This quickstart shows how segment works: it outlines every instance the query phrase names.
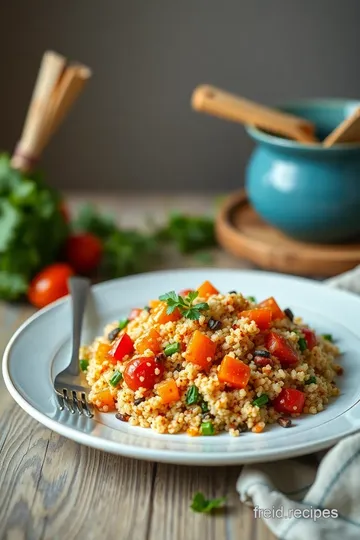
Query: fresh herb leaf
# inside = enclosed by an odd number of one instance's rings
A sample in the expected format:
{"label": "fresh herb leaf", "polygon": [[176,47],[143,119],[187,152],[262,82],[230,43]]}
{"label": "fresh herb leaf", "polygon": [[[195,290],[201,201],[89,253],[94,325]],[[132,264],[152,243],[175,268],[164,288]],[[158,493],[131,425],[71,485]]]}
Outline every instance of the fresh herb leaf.
{"label": "fresh herb leaf", "polygon": [[79,363],[81,371],[86,372],[88,368],[89,362],[87,359],[80,359]]}
{"label": "fresh herb leaf", "polygon": [[256,298],[253,296],[249,296],[248,295],[247,300],[253,303],[256,303]]}
{"label": "fresh herb leaf", "polygon": [[180,313],[186,318],[193,320],[198,320],[201,315],[201,311],[205,311],[209,309],[208,303],[203,302],[196,304],[192,304],[198,295],[198,291],[191,291],[185,298],[181,296],[176,294],[174,290],[159,296],[159,300],[167,302],[167,314],[173,313],[175,309],[179,309]]}
{"label": "fresh herb leaf", "polygon": [[206,499],[202,492],[197,492],[194,496],[190,507],[193,511],[203,513],[208,513],[217,508],[222,507],[226,500],[226,497],[217,498],[211,499]]}
{"label": "fresh herb leaf", "polygon": [[307,348],[307,343],[305,339],[306,338],[300,337],[298,341],[299,347],[301,352],[305,351]]}
{"label": "fresh herb leaf", "polygon": [[326,340],[332,342],[333,342],[333,338],[332,334],[323,334],[322,337]]}
{"label": "fresh herb leaf", "polygon": [[202,401],[200,406],[201,406],[202,413],[206,413],[210,411],[209,410],[208,403],[207,402],[203,400],[204,401]]}
{"label": "fresh herb leaf", "polygon": [[190,253],[202,249],[212,247],[217,245],[215,234],[214,220],[210,217],[190,216],[178,213],[174,213],[170,215],[168,223],[157,233],[157,239],[164,241],[170,241],[174,243],[179,251],[183,253]]}
{"label": "fresh herb leaf", "polygon": [[316,383],[316,377],[314,376],[312,376],[303,383],[306,385],[310,385],[308,384]]}
{"label": "fresh herb leaf", "polygon": [[198,387],[197,389],[196,385],[191,385],[188,389],[186,395],[186,401],[187,405],[192,405],[198,403],[200,397]]}

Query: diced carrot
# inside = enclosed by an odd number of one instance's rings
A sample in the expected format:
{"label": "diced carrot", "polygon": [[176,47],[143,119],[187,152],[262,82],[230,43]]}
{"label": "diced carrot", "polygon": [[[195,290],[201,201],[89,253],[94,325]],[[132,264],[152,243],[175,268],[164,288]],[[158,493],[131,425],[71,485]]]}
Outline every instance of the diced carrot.
{"label": "diced carrot", "polygon": [[166,302],[160,302],[158,306],[155,308],[154,313],[154,318],[155,322],[160,324],[164,324],[168,322],[173,322],[178,320],[181,318],[181,314],[179,310],[176,308],[173,313],[169,314],[167,314],[167,307],[168,307]]}
{"label": "diced carrot", "polygon": [[186,350],[185,357],[187,361],[201,366],[201,367],[205,368],[211,365],[211,361],[214,359],[216,350],[216,343],[214,342],[208,337],[200,332],[201,331],[196,330],[193,335],[188,345]]}
{"label": "diced carrot", "polygon": [[149,307],[152,309],[156,308],[161,302],[160,300],[156,299],[152,300],[151,299],[148,303]]}
{"label": "diced carrot", "polygon": [[240,313],[240,317],[246,317],[251,320],[255,322],[260,330],[265,330],[269,328],[273,315],[271,309],[254,309],[250,310],[245,310]]}
{"label": "diced carrot", "polygon": [[264,430],[265,424],[264,422],[259,422],[252,428],[252,432],[256,433],[260,433]]}
{"label": "diced carrot", "polygon": [[115,402],[113,397],[109,389],[104,389],[104,390],[97,392],[94,397],[94,403],[100,408],[108,407],[108,411],[113,410],[115,410]]}
{"label": "diced carrot", "polygon": [[159,353],[161,349],[161,346],[159,342],[160,336],[156,329],[152,328],[140,339],[136,343],[136,350],[141,354],[145,353],[145,351],[149,349],[155,354]]}
{"label": "diced carrot", "polygon": [[250,378],[250,367],[240,360],[227,355],[226,355],[221,362],[219,371],[218,376],[219,381],[227,383],[232,386],[236,388],[245,388]]}
{"label": "diced carrot", "polygon": [[99,343],[95,353],[96,357],[96,360],[101,362],[108,358],[107,357],[107,356],[112,347],[112,345],[104,343]]}
{"label": "diced carrot", "polygon": [[219,292],[209,281],[206,281],[200,285],[197,290],[199,294],[199,297],[206,298],[212,295],[216,295],[220,293]]}
{"label": "diced carrot", "polygon": [[192,427],[188,429],[186,433],[190,436],[194,437],[199,435],[199,432],[197,428]]}
{"label": "diced carrot", "polygon": [[164,404],[174,402],[172,401],[177,401],[180,399],[180,395],[179,390],[174,379],[168,379],[170,380],[165,380],[158,384],[157,388],[157,392],[161,399]]}
{"label": "diced carrot", "polygon": [[282,319],[286,317],[285,313],[281,310],[274,297],[269,297],[271,298],[266,299],[260,303],[258,305],[259,308],[263,308],[270,309],[273,315],[273,320],[278,319]]}

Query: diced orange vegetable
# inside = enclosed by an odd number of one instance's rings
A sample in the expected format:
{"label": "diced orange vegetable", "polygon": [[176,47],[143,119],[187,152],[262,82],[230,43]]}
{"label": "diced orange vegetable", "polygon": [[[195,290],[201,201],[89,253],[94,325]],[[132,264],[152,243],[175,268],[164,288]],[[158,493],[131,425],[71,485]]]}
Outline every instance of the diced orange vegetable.
{"label": "diced orange vegetable", "polygon": [[161,305],[161,301],[157,299],[153,299],[155,300],[150,300],[148,303],[148,304],[151,309],[155,309],[160,303]]}
{"label": "diced orange vegetable", "polygon": [[251,320],[255,322],[260,330],[265,330],[269,328],[273,315],[271,309],[254,309],[250,310],[245,310],[240,313],[240,317],[246,317]]}
{"label": "diced orange vegetable", "polygon": [[260,433],[264,430],[265,424],[264,422],[259,422],[252,428],[252,432],[255,433]]}
{"label": "diced orange vegetable", "polygon": [[197,428],[192,427],[188,429],[186,433],[190,436],[194,437],[199,435],[199,432]]}
{"label": "diced orange vegetable", "polygon": [[107,357],[107,356],[112,347],[112,345],[104,343],[99,343],[95,353],[96,357],[96,360],[101,362],[108,358]]}
{"label": "diced orange vegetable", "polygon": [[169,314],[167,314],[167,308],[168,306],[166,302],[160,302],[158,306],[154,309],[154,319],[156,323],[163,324],[170,322],[176,321],[180,319],[181,315],[180,311],[176,308],[173,313]]}
{"label": "diced orange vegetable", "polygon": [[174,379],[168,379],[170,380],[165,380],[158,384],[157,388],[157,392],[161,399],[164,404],[174,402],[172,401],[177,401],[180,399],[180,395],[179,390]]}
{"label": "diced orange vegetable", "polygon": [[107,407],[109,412],[111,410],[115,410],[115,402],[113,397],[111,393],[108,389],[104,389],[104,390],[97,392],[94,397],[94,401],[95,405],[101,408]]}
{"label": "diced orange vegetable", "polygon": [[218,373],[218,377],[219,381],[227,383],[232,386],[236,388],[245,388],[250,378],[250,367],[240,360],[229,356],[225,356],[220,364],[220,368]]}
{"label": "diced orange vegetable", "polygon": [[211,361],[214,359],[216,350],[216,344],[208,337],[200,332],[201,331],[196,330],[193,335],[188,345],[186,350],[185,357],[187,361],[201,366],[201,367],[205,368],[211,365]]}
{"label": "diced orange vegetable", "polygon": [[146,350],[149,349],[155,354],[159,353],[161,349],[161,346],[159,342],[160,336],[156,329],[152,328],[139,340],[136,343],[136,350],[141,354],[145,353]]}
{"label": "diced orange vegetable", "polygon": [[285,313],[281,310],[274,297],[271,297],[267,299],[258,304],[258,308],[263,308],[270,309],[273,315],[273,320],[278,319],[282,319],[286,317]]}
{"label": "diced orange vegetable", "polygon": [[210,296],[210,295],[214,295],[219,294],[219,291],[208,281],[206,281],[200,285],[197,290],[199,294],[199,297],[206,298]]}

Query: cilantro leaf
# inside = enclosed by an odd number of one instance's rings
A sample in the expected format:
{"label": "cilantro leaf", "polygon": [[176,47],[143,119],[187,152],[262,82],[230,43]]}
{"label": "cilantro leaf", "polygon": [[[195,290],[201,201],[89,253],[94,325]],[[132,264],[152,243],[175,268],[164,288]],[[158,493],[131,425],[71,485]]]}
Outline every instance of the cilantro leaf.
{"label": "cilantro leaf", "polygon": [[202,492],[197,492],[194,496],[190,507],[193,511],[203,513],[210,513],[214,509],[222,507],[226,500],[226,497],[217,498],[211,499],[206,499]]}
{"label": "cilantro leaf", "polygon": [[204,302],[197,304],[193,304],[193,301],[198,297],[198,291],[191,291],[185,298],[181,296],[176,294],[174,290],[164,294],[158,297],[162,301],[166,301],[168,306],[166,312],[168,314],[174,313],[175,309],[179,309],[180,313],[186,318],[193,320],[197,320],[201,317],[201,312],[209,309],[208,304]]}

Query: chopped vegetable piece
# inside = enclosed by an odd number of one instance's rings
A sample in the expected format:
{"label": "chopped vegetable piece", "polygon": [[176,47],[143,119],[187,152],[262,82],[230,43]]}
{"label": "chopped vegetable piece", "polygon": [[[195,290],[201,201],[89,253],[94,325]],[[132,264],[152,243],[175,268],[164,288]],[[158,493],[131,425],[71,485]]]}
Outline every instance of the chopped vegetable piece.
{"label": "chopped vegetable piece", "polygon": [[119,329],[122,330],[128,325],[129,321],[129,319],[123,319],[119,321]]}
{"label": "chopped vegetable piece", "polygon": [[317,345],[317,341],[316,334],[311,330],[306,328],[302,328],[302,330],[301,330],[304,335],[308,349],[311,350]]}
{"label": "chopped vegetable piece", "polygon": [[99,266],[101,261],[103,250],[102,243],[99,238],[91,233],[82,233],[69,236],[67,240],[64,248],[66,259],[74,270],[78,273],[88,275],[95,271]]}
{"label": "chopped vegetable piece", "polygon": [[210,330],[215,331],[221,328],[222,326],[222,325],[221,321],[215,319],[211,317],[208,322],[207,325]]}
{"label": "chopped vegetable piece", "polygon": [[165,347],[164,352],[166,356],[170,356],[175,353],[180,352],[180,343],[176,342],[170,344]]}
{"label": "chopped vegetable piece", "polygon": [[203,400],[204,401],[202,401],[200,406],[201,406],[202,413],[204,414],[208,412],[209,412],[209,407],[207,402]]}
{"label": "chopped vegetable piece", "polygon": [[292,423],[291,419],[290,418],[280,417],[277,421],[280,426],[284,428],[288,428],[291,427]]}
{"label": "chopped vegetable piece", "polygon": [[199,391],[196,385],[191,385],[188,389],[186,395],[186,401],[187,405],[190,405],[197,404],[199,400]]}
{"label": "chopped vegetable piece", "polygon": [[128,334],[125,333],[117,339],[108,354],[109,358],[115,365],[117,361],[122,361],[125,357],[133,353],[134,349],[134,344],[132,340]]}
{"label": "chopped vegetable piece", "polygon": [[229,356],[225,356],[220,364],[220,368],[218,372],[218,377],[219,381],[226,383],[236,388],[245,388],[250,378],[250,367],[240,360]]}
{"label": "chopped vegetable piece", "polygon": [[203,422],[200,427],[201,434],[206,436],[213,435],[214,435],[215,430],[214,429],[212,422],[208,421],[209,422]]}
{"label": "chopped vegetable piece", "polygon": [[159,301],[161,300],[156,299],[154,300],[150,300],[149,303],[149,307],[152,309],[156,308],[161,302]]}
{"label": "chopped vegetable piece", "polygon": [[285,313],[281,310],[275,299],[271,297],[259,303],[258,306],[260,308],[266,308],[271,310],[273,315],[274,320],[278,319],[282,319],[286,317]]}
{"label": "chopped vegetable piece", "polygon": [[262,394],[262,395],[255,399],[252,403],[254,406],[258,406],[259,408],[263,406],[267,403],[268,403],[269,399],[268,395],[266,394]]}
{"label": "chopped vegetable piece", "polygon": [[273,366],[273,360],[270,358],[263,356],[255,356],[254,359],[254,363],[259,367],[264,367],[268,365]]}
{"label": "chopped vegetable piece", "polygon": [[187,347],[185,355],[185,359],[189,362],[199,365],[203,368],[206,368],[212,364],[210,363],[214,360],[216,349],[216,344],[208,337],[200,332],[201,331],[196,330],[193,335]]}
{"label": "chopped vegetable piece", "polygon": [[307,348],[307,343],[305,338],[301,337],[300,337],[298,341],[299,349],[300,347],[301,352],[305,351]]}
{"label": "chopped vegetable piece", "polygon": [[81,371],[83,371],[83,372],[87,371],[89,363],[89,361],[85,359],[80,359],[79,363]]}
{"label": "chopped vegetable piece", "polygon": [[247,318],[250,320],[254,321],[260,330],[265,330],[269,328],[273,316],[270,309],[255,309],[251,310],[247,310],[243,311],[238,316],[242,318]]}
{"label": "chopped vegetable piece", "polygon": [[194,289],[186,288],[188,289],[184,289],[178,292],[179,296],[185,297],[189,295],[190,293],[194,292]]}
{"label": "chopped vegetable piece", "polygon": [[157,392],[161,399],[164,404],[170,403],[176,401],[180,400],[180,395],[179,390],[174,379],[170,379],[162,381],[158,384],[157,388]]}
{"label": "chopped vegetable piece", "polygon": [[161,324],[165,324],[168,322],[174,322],[180,319],[181,318],[181,314],[179,310],[180,309],[175,309],[170,313],[168,313],[168,307],[166,303],[164,302],[160,302],[158,306],[154,309],[154,318],[155,322]]}
{"label": "chopped vegetable piece", "polygon": [[38,308],[41,308],[55,301],[69,293],[68,286],[68,279],[74,275],[74,271],[68,264],[62,263],[57,263],[46,267],[39,272],[30,283],[27,294],[29,300],[31,304]]}
{"label": "chopped vegetable piece", "polygon": [[138,398],[134,400],[134,405],[137,406],[145,401],[145,397],[140,397],[142,398]]}
{"label": "chopped vegetable piece", "polygon": [[306,380],[304,384],[307,385],[311,384],[316,383],[316,377],[314,376],[310,376],[309,379]]}
{"label": "chopped vegetable piece", "polygon": [[127,363],[124,373],[124,381],[131,390],[135,391],[139,389],[140,387],[148,389],[152,389],[156,383],[160,380],[164,372],[164,367],[162,363],[156,362],[155,357],[139,357],[141,358],[136,358]]}
{"label": "chopped vegetable piece", "polygon": [[294,320],[294,315],[290,308],[286,308],[284,311],[285,314],[291,322],[292,321]]}
{"label": "chopped vegetable piece", "polygon": [[226,497],[218,498],[207,500],[201,492],[197,492],[194,496],[191,506],[190,506],[193,511],[203,513],[208,513],[217,508],[222,507],[226,500]]}
{"label": "chopped vegetable piece", "polygon": [[171,291],[159,297],[161,301],[166,301],[167,305],[166,314],[171,315],[177,310],[186,318],[193,320],[199,320],[201,313],[201,311],[209,309],[208,303],[201,302],[203,303],[193,304],[194,300],[198,297],[198,291],[191,291],[185,298],[176,294],[175,291]]}
{"label": "chopped vegetable piece", "polygon": [[145,351],[149,349],[155,354],[159,353],[161,349],[161,346],[159,341],[161,338],[159,333],[156,329],[152,328],[147,332],[145,333],[141,339],[137,340],[136,345],[136,350],[141,354],[145,353]]}
{"label": "chopped vegetable piece", "polygon": [[282,366],[287,366],[298,363],[299,358],[298,353],[290,343],[284,337],[280,335],[275,332],[269,332],[265,338],[265,346],[273,356],[277,357],[280,362]]}
{"label": "chopped vegetable piece", "polygon": [[121,381],[123,377],[122,373],[120,371],[116,370],[113,375],[109,382],[111,386],[115,387]]}
{"label": "chopped vegetable piece", "polygon": [[254,356],[258,356],[268,358],[270,358],[271,354],[270,355],[269,351],[262,349],[256,349],[254,352]]}
{"label": "chopped vegetable piece", "polygon": [[248,295],[247,300],[253,303],[256,303],[256,298],[253,296],[249,296]]}
{"label": "chopped vegetable piece", "polygon": [[333,342],[333,338],[332,334],[323,334],[322,337],[326,340],[332,342]]}
{"label": "chopped vegetable piece", "polygon": [[273,405],[276,411],[282,413],[289,413],[294,414],[301,413],[303,409],[305,401],[305,394],[297,389],[289,388],[283,388],[280,393],[273,401]]}
{"label": "chopped vegetable piece", "polygon": [[112,347],[109,344],[105,343],[99,343],[97,347],[95,355],[97,361],[101,362],[108,358],[108,354]]}
{"label": "chopped vegetable piece", "polygon": [[200,285],[197,290],[200,297],[203,298],[207,298],[212,295],[216,295],[220,293],[219,292],[209,281],[206,281]]}
{"label": "chopped vegetable piece", "polygon": [[108,340],[112,342],[113,341],[117,338],[121,328],[117,327],[110,332],[109,332],[108,336]]}
{"label": "chopped vegetable piece", "polygon": [[107,407],[108,411],[115,410],[115,402],[113,397],[109,389],[105,389],[96,393],[94,397],[94,401],[96,405],[100,408]]}
{"label": "chopped vegetable piece", "polygon": [[143,310],[140,308],[133,308],[130,313],[129,318],[128,316],[129,321],[131,321],[135,319],[141,314]]}
{"label": "chopped vegetable piece", "polygon": [[130,417],[129,415],[120,413],[117,413],[115,416],[115,418],[119,420],[124,422],[128,422],[128,421]]}

